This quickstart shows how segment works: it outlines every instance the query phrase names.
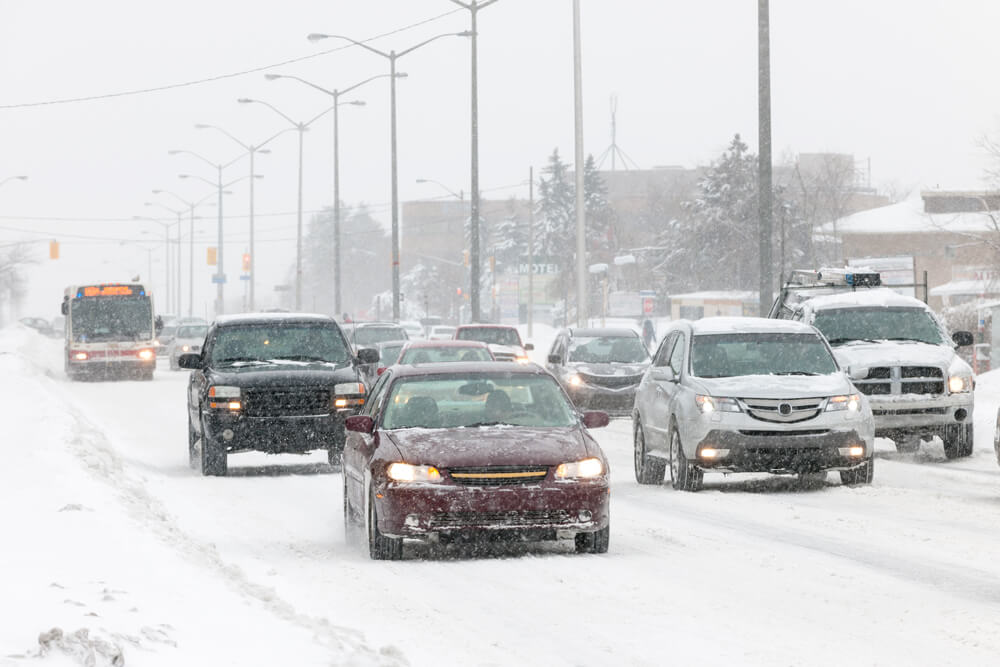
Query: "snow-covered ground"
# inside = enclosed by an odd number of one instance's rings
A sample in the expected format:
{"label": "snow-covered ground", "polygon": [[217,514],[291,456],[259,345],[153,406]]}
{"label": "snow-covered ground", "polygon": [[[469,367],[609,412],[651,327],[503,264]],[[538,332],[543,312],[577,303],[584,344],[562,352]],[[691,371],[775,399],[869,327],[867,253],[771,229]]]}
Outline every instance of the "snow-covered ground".
{"label": "snow-covered ground", "polygon": [[[1000,471],[992,450],[993,422],[1000,396],[1000,372],[978,378],[975,456],[949,463],[936,442],[917,454],[899,455],[888,441],[881,441],[872,487],[843,488],[835,477],[803,488],[788,478],[706,476],[706,490],[693,495],[634,483],[630,424],[622,419],[595,433],[613,463],[611,551],[605,555],[578,555],[563,545],[496,547],[485,553],[408,548],[404,562],[375,562],[343,533],[339,474],[317,457],[234,456],[230,478],[201,478],[187,467],[184,374],[160,368],[154,382],[68,383],[61,370],[61,344],[18,326],[0,331],[0,400],[2,404],[0,487],[0,665],[82,664],[91,650],[98,665],[110,665],[120,651],[126,665],[534,664],[655,665],[669,663],[779,665],[991,665],[1000,662],[1000,487]],[[545,354],[551,332],[535,330],[536,357]]]}

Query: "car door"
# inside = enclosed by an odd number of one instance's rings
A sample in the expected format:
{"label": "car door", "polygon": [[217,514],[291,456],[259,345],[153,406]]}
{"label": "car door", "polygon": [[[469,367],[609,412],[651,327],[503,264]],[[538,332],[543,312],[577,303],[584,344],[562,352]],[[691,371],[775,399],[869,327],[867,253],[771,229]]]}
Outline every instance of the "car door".
{"label": "car door", "polygon": [[211,350],[215,335],[215,330],[210,330],[206,335],[205,341],[201,348],[200,357],[202,366],[190,372],[188,387],[188,411],[191,422],[197,432],[201,434],[201,416],[202,408],[201,401],[207,390],[208,377],[210,370],[207,366],[211,357]]}
{"label": "car door", "polygon": [[[342,473],[345,477],[345,484],[350,502],[355,507],[363,507],[366,500],[366,479],[365,472],[368,467],[370,458],[375,448],[376,439],[374,433],[370,434],[348,431],[343,454],[343,468]],[[378,379],[369,395],[366,404],[359,414],[371,417],[375,422],[377,428],[382,407],[393,372],[387,369]]]}
{"label": "car door", "polygon": [[679,335],[679,332],[672,332],[663,339],[655,355],[652,363],[643,376],[636,397],[636,406],[643,424],[648,451],[656,451],[665,447],[666,419],[662,412],[665,394],[663,374],[669,367],[670,354]]}

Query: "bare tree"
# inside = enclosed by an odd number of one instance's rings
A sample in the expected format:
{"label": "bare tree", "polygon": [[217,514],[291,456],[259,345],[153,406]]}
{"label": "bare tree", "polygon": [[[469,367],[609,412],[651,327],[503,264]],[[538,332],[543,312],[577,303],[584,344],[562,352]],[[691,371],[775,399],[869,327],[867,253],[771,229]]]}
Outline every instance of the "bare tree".
{"label": "bare tree", "polygon": [[0,246],[0,325],[6,324],[5,317],[13,317],[12,308],[24,295],[26,291],[26,280],[23,274],[24,267],[35,262],[30,252],[28,244],[23,243],[17,243],[4,246]]}

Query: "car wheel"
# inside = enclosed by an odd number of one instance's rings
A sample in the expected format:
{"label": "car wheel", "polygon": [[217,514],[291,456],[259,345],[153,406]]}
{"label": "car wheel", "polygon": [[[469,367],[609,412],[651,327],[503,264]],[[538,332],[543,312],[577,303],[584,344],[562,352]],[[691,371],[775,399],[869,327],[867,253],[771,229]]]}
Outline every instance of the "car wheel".
{"label": "car wheel", "polygon": [[971,456],[973,449],[973,428],[972,424],[962,424],[947,427],[942,435],[942,439],[946,458],[951,459]]}
{"label": "car wheel", "polygon": [[204,422],[202,422],[200,454],[200,462],[201,472],[203,476],[226,476],[227,472],[227,454],[224,448],[212,442],[205,427]]}
{"label": "car wheel", "polygon": [[874,458],[870,458],[862,465],[850,470],[840,471],[840,477],[843,485],[853,486],[870,484],[873,478]]}
{"label": "car wheel", "polygon": [[609,547],[610,525],[596,532],[578,533],[575,537],[575,547],[577,553],[606,553]]}
{"label": "car wheel", "polygon": [[671,429],[669,453],[670,457],[669,462],[671,474],[671,484],[674,489],[694,492],[700,490],[703,480],[703,471],[690,464],[687,459],[680,441],[679,432],[675,423]]}
{"label": "car wheel", "polygon": [[348,493],[347,479],[346,475],[343,475],[343,513],[345,541],[350,541],[357,523],[354,509],[351,505]]}
{"label": "car wheel", "polygon": [[402,558],[403,538],[394,538],[385,536],[379,531],[377,523],[377,511],[375,507],[374,495],[370,490],[367,515],[367,533],[370,557],[375,560],[398,560]]}
{"label": "car wheel", "polygon": [[893,441],[898,453],[913,453],[918,451],[920,447],[921,441],[920,437],[916,435],[909,435]]}
{"label": "car wheel", "polygon": [[649,457],[646,453],[646,445],[642,423],[637,421],[634,430],[634,465],[636,481],[640,484],[663,484],[666,464],[662,460]]}
{"label": "car wheel", "polygon": [[199,458],[197,446],[198,434],[194,431],[193,424],[189,415],[188,420],[189,455],[189,466],[193,469],[197,469],[199,462]]}

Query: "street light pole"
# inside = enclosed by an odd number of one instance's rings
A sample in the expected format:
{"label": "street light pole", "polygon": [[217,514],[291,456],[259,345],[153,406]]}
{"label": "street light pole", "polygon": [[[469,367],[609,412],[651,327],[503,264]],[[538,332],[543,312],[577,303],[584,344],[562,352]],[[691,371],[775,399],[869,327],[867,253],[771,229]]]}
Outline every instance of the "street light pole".
{"label": "street light pole", "polygon": [[[133,220],[154,222],[162,227],[164,232],[164,270],[165,274],[164,293],[164,301],[168,308],[170,307],[172,293],[171,292],[170,267],[170,257],[169,253],[170,245],[169,229],[175,223],[167,223],[155,218],[147,216],[133,216]],[[151,270],[150,272],[150,279],[152,279]]]}
{"label": "street light pole", "polygon": [[759,315],[765,318],[771,306],[772,274],[772,233],[773,221],[772,198],[772,165],[769,30],[769,0],[758,0],[758,120],[759,150],[758,163],[759,267]]}
{"label": "street light pole", "polygon": [[582,78],[580,12],[579,0],[573,0],[574,88],[575,162],[576,216],[577,292],[577,326],[586,326],[587,316],[587,296],[586,285],[587,279],[585,226],[585,196],[583,126],[582,99]]}
{"label": "street light pole", "polygon": [[471,318],[474,323],[480,321],[480,208],[478,128],[478,59],[477,38],[478,34],[477,17],[479,10],[493,4],[496,0],[473,1],[468,3],[457,0],[450,0],[454,3],[469,10],[471,18],[471,170],[470,237],[470,300]]}
{"label": "street light pole", "polygon": [[458,33],[448,33],[437,35],[399,52],[394,50],[387,52],[376,49],[365,43],[345,36],[314,33],[307,36],[311,42],[331,38],[345,40],[389,60],[390,66],[390,93],[391,199],[392,284],[393,298],[393,320],[398,322],[400,318],[399,231],[398,182],[396,104],[396,60],[401,57],[416,50],[421,47],[444,37],[455,36],[470,36],[466,31]]}

